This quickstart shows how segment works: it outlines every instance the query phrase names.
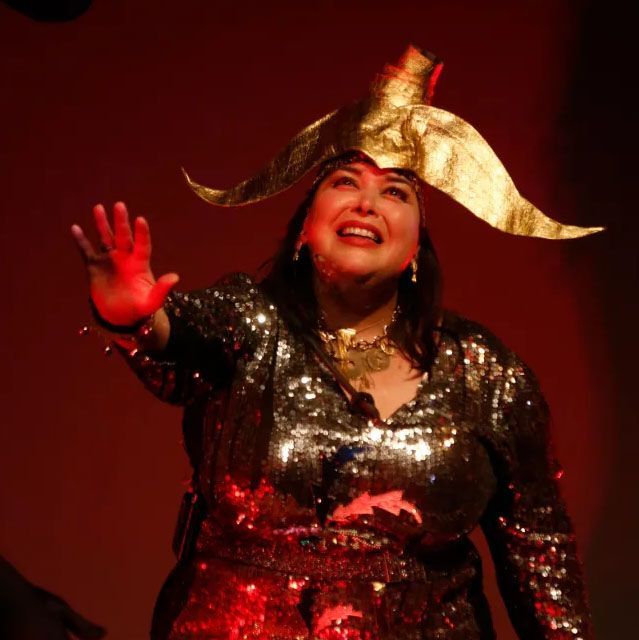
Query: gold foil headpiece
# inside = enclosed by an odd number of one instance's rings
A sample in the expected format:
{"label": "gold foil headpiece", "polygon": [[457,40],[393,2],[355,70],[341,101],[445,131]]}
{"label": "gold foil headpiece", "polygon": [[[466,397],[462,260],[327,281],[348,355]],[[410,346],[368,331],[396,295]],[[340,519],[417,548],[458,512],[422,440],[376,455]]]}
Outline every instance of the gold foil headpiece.
{"label": "gold foil headpiece", "polygon": [[588,228],[562,224],[548,217],[520,195],[505,168],[490,146],[469,123],[449,112],[433,107],[430,103],[443,64],[430,53],[422,52],[410,46],[396,65],[386,65],[373,82],[370,95],[364,99],[326,115],[301,131],[256,175],[227,190],[209,188],[193,182],[185,172],[186,179],[195,193],[209,203],[222,206],[239,206],[265,199],[287,189],[322,162],[350,151],[359,151],[370,158],[382,169],[402,169],[414,172],[420,179],[447,194],[478,217],[499,230],[518,235],[556,239],[576,238],[600,231],[602,227]]}

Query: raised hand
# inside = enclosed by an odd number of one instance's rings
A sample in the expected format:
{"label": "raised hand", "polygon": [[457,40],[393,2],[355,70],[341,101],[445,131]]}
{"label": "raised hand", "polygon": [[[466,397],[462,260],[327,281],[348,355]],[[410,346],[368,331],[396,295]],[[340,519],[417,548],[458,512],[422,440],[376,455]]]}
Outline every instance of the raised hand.
{"label": "raised hand", "polygon": [[142,217],[136,217],[132,233],[126,206],[121,201],[113,207],[113,232],[103,205],[94,206],[93,213],[100,240],[99,251],[95,250],[79,225],[73,224],[71,231],[86,265],[90,286],[90,295],[100,315],[111,324],[129,326],[152,314],[162,306],[167,295],[180,278],[176,273],[165,274],[156,280],[150,268],[151,240],[148,222]]}

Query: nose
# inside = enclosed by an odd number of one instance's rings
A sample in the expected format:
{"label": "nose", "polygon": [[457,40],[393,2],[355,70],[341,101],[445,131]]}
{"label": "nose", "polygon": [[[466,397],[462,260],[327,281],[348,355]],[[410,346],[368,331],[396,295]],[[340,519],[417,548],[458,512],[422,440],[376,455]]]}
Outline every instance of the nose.
{"label": "nose", "polygon": [[359,200],[354,210],[364,216],[378,215],[376,201],[376,195],[369,189],[362,189],[359,193]]}

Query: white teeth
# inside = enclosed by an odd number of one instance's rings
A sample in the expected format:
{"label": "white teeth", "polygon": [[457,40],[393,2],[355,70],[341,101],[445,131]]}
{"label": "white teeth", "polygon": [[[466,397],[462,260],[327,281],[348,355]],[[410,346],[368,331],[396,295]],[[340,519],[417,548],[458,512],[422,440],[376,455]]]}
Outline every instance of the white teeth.
{"label": "white teeth", "polygon": [[354,235],[369,238],[376,242],[378,241],[378,236],[373,232],[369,230],[358,227],[346,227],[340,231],[340,235]]}

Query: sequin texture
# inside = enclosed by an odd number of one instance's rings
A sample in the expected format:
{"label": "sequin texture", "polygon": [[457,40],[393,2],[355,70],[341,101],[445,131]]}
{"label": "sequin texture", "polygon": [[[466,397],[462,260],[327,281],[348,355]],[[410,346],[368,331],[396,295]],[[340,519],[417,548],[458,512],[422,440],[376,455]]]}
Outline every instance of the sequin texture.
{"label": "sequin texture", "polygon": [[495,637],[482,589],[480,557],[467,535],[480,524],[493,554],[502,593],[517,632],[523,638],[590,640],[592,633],[573,531],[558,489],[559,470],[549,443],[547,408],[531,370],[484,328],[449,312],[432,374],[424,378],[415,397],[384,422],[373,422],[351,412],[341,389],[299,338],[286,329],[275,308],[249,277],[238,273],[203,291],[171,295],[166,307],[171,321],[171,340],[161,354],[138,352],[124,356],[147,387],[161,399],[184,406],[184,440],[207,511],[192,554],[171,573],[157,601],[152,637],[157,639],[394,640],[468,640]]}

